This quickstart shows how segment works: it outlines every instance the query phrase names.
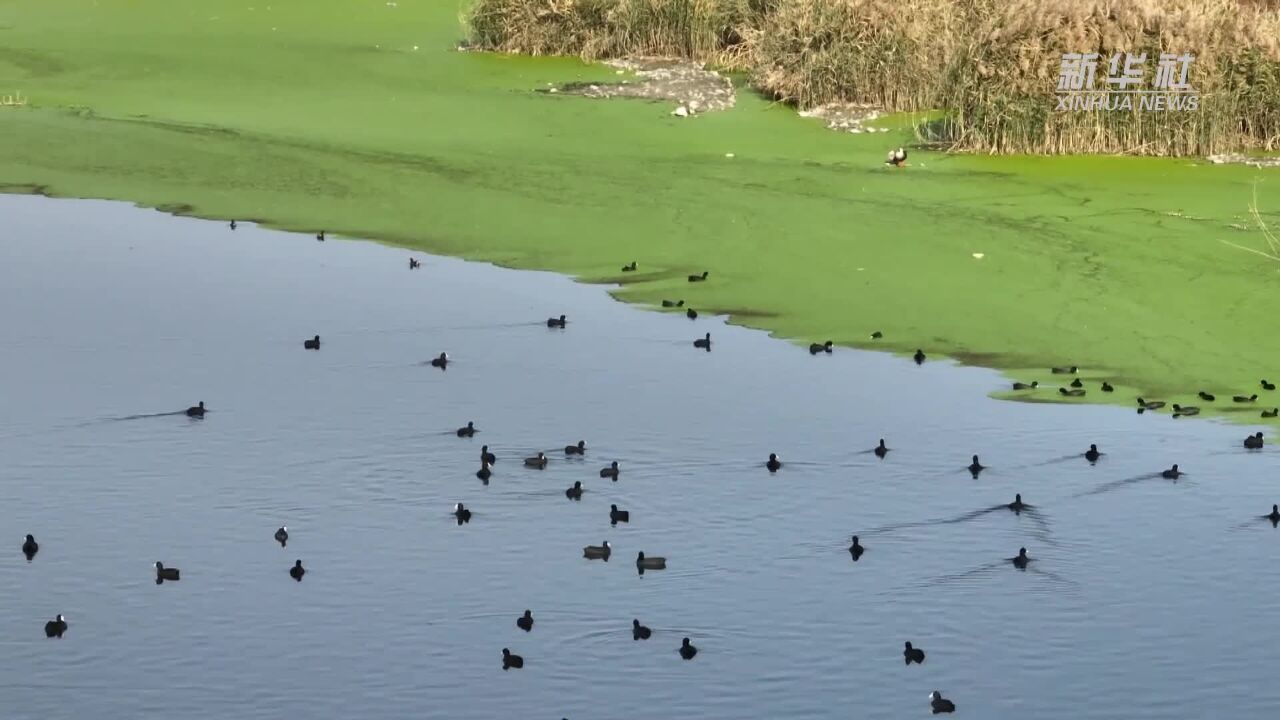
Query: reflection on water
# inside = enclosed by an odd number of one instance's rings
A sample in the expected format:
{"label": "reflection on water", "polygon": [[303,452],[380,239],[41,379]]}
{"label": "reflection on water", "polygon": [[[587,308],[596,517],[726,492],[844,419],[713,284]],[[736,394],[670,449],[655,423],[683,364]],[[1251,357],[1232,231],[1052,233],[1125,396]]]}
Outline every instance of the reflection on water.
{"label": "reflection on water", "polygon": [[[1136,416],[1131,409],[1029,405],[985,400],[1003,381],[986,371],[838,349],[822,357],[713,317],[645,312],[610,301],[602,288],[437,257],[411,273],[400,250],[175,218],[122,205],[0,196],[0,368],[0,522],[14,543],[0,558],[0,690],[6,718],[276,718],[288,711],[316,718],[497,717],[594,719],[911,717],[927,713],[926,694],[937,688],[973,718],[1261,717],[1280,701],[1271,648],[1259,631],[1276,624],[1275,529],[1262,516],[1279,499],[1271,450],[1245,454],[1237,426]],[[633,558],[639,550],[669,559],[668,569],[638,575]],[[154,561],[182,567],[182,581],[155,587]],[[609,540],[616,555],[607,563],[583,559],[581,548]],[[487,485],[476,479],[482,443],[498,456]],[[905,639],[929,650],[926,665],[902,666]],[[62,640],[45,639],[41,628],[59,612],[71,626]],[[1176,462],[1193,470],[1192,483],[1151,474]],[[526,658],[523,671],[502,673],[502,647]],[[713,331],[716,353],[690,352],[689,340]],[[41,542],[30,565],[18,549],[28,531]],[[1005,560],[1025,546],[1034,561],[1022,573]],[[990,466],[975,480],[963,468],[975,452]],[[443,352],[451,359],[446,373],[418,364]],[[1095,466],[1079,456],[1093,442],[1108,452]],[[700,651],[689,663],[676,652],[686,635]],[[610,504],[632,512],[631,522],[610,525]],[[182,413],[200,399],[212,410],[202,421]],[[520,466],[540,450],[550,458],[544,471]],[[527,607],[538,621],[528,634],[514,624]],[[1034,507],[1015,514],[1005,506],[1018,492]],[[614,459],[623,469],[616,483],[597,476]],[[634,618],[653,629],[650,640],[632,640]],[[323,350],[303,352],[300,339],[322,334]],[[562,448],[583,439],[587,456],[566,458]],[[302,584],[287,575],[299,557],[309,572]],[[866,549],[855,564],[847,548],[854,533]],[[763,468],[770,451],[785,460],[777,475]],[[892,451],[883,460],[868,452],[883,437]],[[453,512],[459,502],[475,514],[460,527]],[[469,420],[482,430],[474,439],[455,436]],[[564,501],[575,480],[585,489],[581,502]],[[563,312],[571,321],[565,330],[544,327]],[[287,524],[288,550],[272,539]]]}

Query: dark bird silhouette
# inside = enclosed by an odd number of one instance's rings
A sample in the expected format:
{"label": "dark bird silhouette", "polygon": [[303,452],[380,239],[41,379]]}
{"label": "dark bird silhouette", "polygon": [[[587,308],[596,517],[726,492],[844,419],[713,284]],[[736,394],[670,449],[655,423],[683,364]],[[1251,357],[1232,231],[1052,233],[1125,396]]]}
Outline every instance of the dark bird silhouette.
{"label": "dark bird silhouette", "polygon": [[575,445],[571,445],[565,446],[564,451],[566,455],[585,455],[585,441],[580,441]]}
{"label": "dark bird silhouette", "polygon": [[1076,374],[1079,368],[1075,366],[1064,366],[1062,367],[1055,367],[1051,368],[1051,374]]}
{"label": "dark bird silhouette", "polygon": [[61,638],[68,628],[68,626],[63,615],[59,613],[54,620],[48,621],[45,625],[46,638]]}
{"label": "dark bird silhouette", "polygon": [[925,652],[917,648],[914,648],[911,642],[907,641],[904,645],[904,649],[903,654],[906,666],[913,663],[922,664],[925,659]]}
{"label": "dark bird silhouette", "polygon": [[878,457],[883,459],[891,449],[886,447],[884,439],[880,439],[878,445],[873,450],[874,454]]}
{"label": "dark bird silhouette", "polygon": [[278,528],[274,535],[274,539],[283,547],[286,547],[289,536],[287,527],[283,526]]}
{"label": "dark bird silhouette", "polygon": [[39,552],[39,545],[32,534],[26,534],[22,547],[22,551],[29,563],[34,557]]}
{"label": "dark bird silhouette", "polygon": [[168,568],[158,561],[155,564],[156,575],[158,581],[178,581],[180,578],[180,571],[176,568]]}
{"label": "dark bird silhouette", "polygon": [[445,370],[449,362],[447,354],[443,352],[437,357],[432,359],[430,363],[432,367],[436,367]]}
{"label": "dark bird silhouette", "polygon": [[981,464],[977,455],[973,455],[971,464],[967,468],[974,477],[976,478],[980,472],[987,468]]}
{"label": "dark bird silhouette", "polygon": [[492,474],[489,463],[482,460],[482,465],[476,474],[477,478],[481,480],[487,484]]}
{"label": "dark bird silhouette", "polygon": [[1172,406],[1174,417],[1199,415],[1200,411],[1200,408],[1195,406],[1181,406],[1175,403]]}
{"label": "dark bird silhouette", "polygon": [[689,637],[684,637],[679,652],[681,657],[686,660],[690,660],[694,658],[698,651],[696,647],[691,644]]}
{"label": "dark bird silhouette", "polygon": [[326,237],[326,235],[325,231],[321,231],[316,235],[316,239],[319,241],[325,241]]}
{"label": "dark bird silhouette", "polygon": [[775,453],[771,453],[766,463],[766,468],[772,473],[776,473],[782,466],[782,464]]}
{"label": "dark bird silhouette", "polygon": [[951,713],[955,712],[955,703],[942,697],[938,691],[933,691],[930,696],[931,708],[933,714]]}
{"label": "dark bird silhouette", "polygon": [[531,468],[544,469],[548,463],[548,459],[544,453],[540,452],[534,457],[524,458],[524,465]]}
{"label": "dark bird silhouette", "polygon": [[1137,402],[1141,409],[1148,410],[1156,410],[1164,407],[1166,403],[1163,401],[1145,401],[1143,397],[1138,397]]}
{"label": "dark bird silhouette", "polygon": [[833,351],[833,342],[829,340],[822,344],[813,343],[809,347],[809,351],[813,356],[824,352],[830,355]]}
{"label": "dark bird silhouette", "polygon": [[642,625],[638,619],[633,619],[633,640],[637,640],[650,639],[652,632],[649,627]]}
{"label": "dark bird silhouette", "polygon": [[524,660],[521,656],[511,653],[508,648],[503,648],[503,670],[516,669],[521,669],[524,665]]}
{"label": "dark bird silhouette", "polygon": [[636,563],[637,568],[644,570],[660,570],[666,568],[666,559],[662,557],[646,557],[644,552],[639,552],[637,556]]}
{"label": "dark bird silhouette", "polygon": [[627,265],[623,266],[621,269],[622,272],[632,272],[636,271],[637,267],[637,262],[633,261]]}
{"label": "dark bird silhouette", "polygon": [[926,361],[926,356],[921,349],[917,349],[917,350],[913,356],[914,360],[917,365],[921,365]]}
{"label": "dark bird silhouette", "polygon": [[697,274],[688,276],[688,282],[701,282],[707,280],[709,275],[708,271],[704,271],[699,275]]}
{"label": "dark bird silhouette", "polygon": [[409,260],[409,268],[412,270],[417,269],[421,267],[421,263],[414,258],[411,257]]}
{"label": "dark bird silhouette", "polygon": [[1216,399],[1214,395],[1203,390],[1198,392],[1198,397],[1202,400],[1208,402],[1212,402]]}
{"label": "dark bird silhouette", "polygon": [[1280,408],[1274,408],[1270,410],[1266,410],[1262,411],[1261,416],[1263,418],[1275,418],[1280,416]]}
{"label": "dark bird silhouette", "polygon": [[1060,395],[1074,397],[1083,397],[1087,392],[1081,388],[1075,388],[1071,389],[1065,388],[1059,388]]}
{"label": "dark bird silhouette", "polygon": [[901,147],[896,150],[889,150],[885,164],[898,168],[905,167],[908,154],[904,148]]}
{"label": "dark bird silhouette", "polygon": [[1109,392],[1114,392],[1114,388],[1108,381],[1103,381],[1101,385],[1101,391],[1111,393]]}
{"label": "dark bird silhouette", "polygon": [[678,308],[684,306],[684,300],[672,301],[674,300],[661,300],[662,307],[667,308]]}
{"label": "dark bird silhouette", "polygon": [[1271,521],[1274,527],[1280,524],[1280,507],[1274,504],[1270,514],[1263,516],[1263,518]]}
{"label": "dark bird silhouette", "polygon": [[1178,479],[1182,473],[1181,473],[1177,464],[1175,464],[1169,469],[1163,470],[1161,473],[1161,477],[1165,479]]}
{"label": "dark bird silhouette", "polygon": [[870,336],[870,339],[879,339],[883,338],[883,333],[880,331],[873,331]]}
{"label": "dark bird silhouette", "polygon": [[620,472],[617,460],[613,461],[609,467],[603,468],[600,470],[599,475],[602,478],[606,478],[611,479],[616,482]]}
{"label": "dark bird silhouette", "polygon": [[1244,439],[1243,446],[1247,449],[1262,449],[1264,445],[1263,435],[1260,431],[1255,434],[1256,435],[1248,436]]}
{"label": "dark bird silhouette", "polygon": [[1016,568],[1025,569],[1031,560],[1027,555],[1026,547],[1022,547],[1017,556],[1009,559]]}
{"label": "dark bird silhouette", "polygon": [[695,348],[703,349],[709,352],[711,349],[711,337],[709,332],[705,334],[704,338],[695,340],[693,344]]}
{"label": "dark bird silhouette", "polygon": [[1087,461],[1094,463],[1104,454],[1098,451],[1096,444],[1091,444],[1089,450],[1084,455]]}
{"label": "dark bird silhouette", "polygon": [[206,411],[204,402],[200,401],[198,405],[190,407],[186,410],[186,414],[188,417],[203,418]]}
{"label": "dark bird silhouette", "polygon": [[698,316],[697,311],[691,308],[686,310],[686,315],[688,319],[692,320],[696,320]]}
{"label": "dark bird silhouette", "polygon": [[493,453],[489,452],[487,444],[482,446],[481,457],[482,463],[487,463],[491,465],[496,463],[496,457]]}
{"label": "dark bird silhouette", "polygon": [[1036,389],[1038,386],[1038,381],[1033,381],[1030,383],[1014,382],[1012,386],[1014,390],[1019,390]]}
{"label": "dark bird silhouette", "polygon": [[566,328],[566,316],[562,314],[557,318],[549,318],[546,322],[547,327],[552,328]]}
{"label": "dark bird silhouette", "polygon": [[312,339],[304,340],[304,349],[311,350],[320,350],[320,336],[316,334]]}
{"label": "dark bird silhouette", "polygon": [[303,579],[303,577],[306,572],[305,568],[302,565],[302,561],[300,560],[296,560],[295,564],[289,571],[290,577],[299,582]]}
{"label": "dark bird silhouette", "polygon": [[866,548],[859,543],[859,536],[853,534],[852,539],[852,544],[848,549],[855,563],[861,556]]}
{"label": "dark bird silhouette", "polygon": [[1070,382],[1070,387],[1075,388],[1079,388],[1083,387],[1083,383],[1081,379],[1077,377],[1077,378],[1073,379],[1071,383]]}
{"label": "dark bird silhouette", "polygon": [[237,224],[236,220],[232,220],[229,224],[231,230],[233,230],[233,231],[237,229]]}
{"label": "dark bird silhouette", "polygon": [[456,432],[457,437],[473,437],[476,431],[473,421],[469,421],[466,426],[458,428]]}
{"label": "dark bird silhouette", "polygon": [[566,497],[572,500],[581,500],[583,489],[580,481],[575,481],[573,486],[566,489],[565,493]]}
{"label": "dark bird silhouette", "polygon": [[527,632],[531,632],[534,622],[534,621],[530,610],[526,609],[521,617],[517,619],[516,624],[519,628]]}
{"label": "dark bird silhouette", "polygon": [[1233,401],[1239,403],[1248,403],[1256,401],[1258,396],[1256,394],[1249,396],[1237,395],[1233,396]]}
{"label": "dark bird silhouette", "polygon": [[611,547],[608,541],[604,541],[601,546],[585,546],[583,552],[583,556],[588,559],[600,559],[608,561],[611,554]]}
{"label": "dark bird silhouette", "polygon": [[456,503],[453,513],[457,521],[458,526],[468,522],[469,523],[472,517],[472,512],[461,503]]}
{"label": "dark bird silhouette", "polygon": [[1267,381],[1266,379],[1261,379],[1261,387],[1265,390],[1272,391],[1276,389],[1276,385]]}
{"label": "dark bird silhouette", "polygon": [[611,524],[615,525],[620,522],[625,523],[629,523],[629,511],[619,510],[616,504],[611,504],[610,517]]}
{"label": "dark bird silhouette", "polygon": [[1015,494],[1015,500],[1007,505],[1008,509],[1016,513],[1021,513],[1023,510],[1032,507],[1029,505],[1024,503],[1020,494]]}

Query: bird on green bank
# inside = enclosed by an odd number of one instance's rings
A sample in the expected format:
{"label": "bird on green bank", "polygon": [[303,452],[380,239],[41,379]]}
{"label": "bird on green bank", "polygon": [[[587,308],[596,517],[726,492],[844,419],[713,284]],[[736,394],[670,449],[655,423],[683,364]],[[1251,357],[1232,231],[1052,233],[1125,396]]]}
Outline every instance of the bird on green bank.
{"label": "bird on green bank", "polygon": [[621,269],[622,272],[632,272],[636,271],[637,267],[637,262],[633,261],[627,265],[623,266]]}
{"label": "bird on green bank", "polygon": [[1103,381],[1101,385],[1101,391],[1110,393],[1114,391],[1114,387],[1108,381]]}
{"label": "bird on green bank", "polygon": [[904,148],[900,147],[899,148],[888,152],[885,164],[897,168],[905,167],[908,154]]}
{"label": "bird on green bank", "polygon": [[660,301],[663,308],[678,308],[684,306],[684,300],[673,301],[673,300],[665,300]]}
{"label": "bird on green bank", "polygon": [[1083,397],[1087,392],[1081,388],[1059,388],[1060,395],[1074,397]]}
{"label": "bird on green bank", "polygon": [[704,271],[699,275],[688,275],[688,282],[702,282],[707,280],[709,275],[709,271]]}
{"label": "bird on green bank", "polygon": [[1212,402],[1216,400],[1216,397],[1212,394],[1202,390],[1198,392],[1198,397],[1202,400],[1208,402]]}
{"label": "bird on green bank", "polygon": [[881,331],[875,331],[870,335],[870,339],[880,339],[884,336]]}
{"label": "bird on green bank", "polygon": [[1274,408],[1270,410],[1265,410],[1261,412],[1261,418],[1275,418],[1280,416],[1280,408]]}
{"label": "bird on green bank", "polygon": [[1075,366],[1064,366],[1062,367],[1055,367],[1051,368],[1051,374],[1076,374],[1079,368]]}
{"label": "bird on green bank", "polygon": [[1038,386],[1038,381],[1032,381],[1031,383],[1015,382],[1011,385],[1014,390],[1023,390],[1036,389]]}
{"label": "bird on green bank", "polygon": [[1083,383],[1081,379],[1077,377],[1077,378],[1073,379],[1071,383],[1070,382],[1070,387],[1075,388],[1083,388]]}
{"label": "bird on green bank", "polygon": [[1264,379],[1261,380],[1261,385],[1264,390],[1272,391],[1276,389],[1276,385]]}
{"label": "bird on green bank", "polygon": [[816,355],[824,352],[830,355],[833,351],[833,342],[829,340],[822,344],[814,343],[809,346],[809,351],[811,355]]}
{"label": "bird on green bank", "polygon": [[1237,395],[1233,396],[1233,401],[1237,403],[1250,403],[1256,401],[1258,396],[1256,394],[1249,396]]}
{"label": "bird on green bank", "polygon": [[1173,413],[1173,417],[1190,416],[1198,415],[1200,412],[1200,408],[1195,406],[1181,406],[1176,403],[1172,405]]}
{"label": "bird on green bank", "polygon": [[1140,407],[1140,410],[1156,410],[1164,407],[1166,403],[1163,401],[1146,401],[1143,397],[1138,397],[1137,402]]}

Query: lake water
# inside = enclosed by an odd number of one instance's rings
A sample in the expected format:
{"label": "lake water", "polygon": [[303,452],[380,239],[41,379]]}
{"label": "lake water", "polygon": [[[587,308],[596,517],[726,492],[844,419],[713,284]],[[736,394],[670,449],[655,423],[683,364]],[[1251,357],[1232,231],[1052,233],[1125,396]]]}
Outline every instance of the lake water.
{"label": "lake water", "polygon": [[[609,300],[605,289],[557,277],[416,254],[425,267],[410,273],[406,250],[165,216],[120,204],[0,196],[0,536],[12,541],[0,559],[0,701],[9,720],[108,718],[540,718],[572,720],[915,717],[929,714],[927,693],[938,688],[969,718],[1269,718],[1280,703],[1271,633],[1280,621],[1279,531],[1258,517],[1280,500],[1273,449],[1247,454],[1239,445],[1249,428],[1109,408],[1016,404],[985,397],[1004,382],[990,371],[846,350],[822,356],[716,318],[653,313]],[[488,487],[474,478],[482,443],[499,455]],[[609,539],[616,553],[610,563],[585,561],[580,548]],[[1038,512],[967,514],[1010,501],[1017,492]],[[668,570],[637,575],[635,552],[668,557]],[[42,624],[62,612],[71,626],[63,640],[44,639]],[[160,414],[204,400],[211,411],[203,421]],[[181,582],[154,585],[154,561],[182,568]],[[903,667],[904,640],[928,652],[924,666]],[[1022,546],[1038,560],[1024,573],[1003,562]],[[524,469],[518,459],[543,449],[552,459],[544,471]],[[523,671],[501,670],[502,647],[525,656]],[[43,546],[30,565],[18,550],[27,531]],[[455,501],[473,508],[473,521],[459,528],[450,514]],[[610,502],[631,511],[631,524],[609,527]],[[1176,483],[1151,475],[1176,462],[1189,474]],[[445,350],[455,362],[444,373],[421,363]],[[1093,467],[1079,456],[1093,441],[1109,454]],[[990,468],[975,481],[964,469],[975,451]],[[632,617],[655,629],[650,641],[631,640]],[[582,439],[587,457],[567,461],[559,448]],[[845,549],[856,532],[868,550],[855,564]],[[686,635],[701,651],[690,663],[675,652]],[[613,459],[623,468],[617,484],[596,476]],[[787,463],[775,477],[761,467],[770,451]],[[882,436],[893,450],[883,462],[867,451]],[[528,607],[537,623],[528,635],[513,622]],[[286,573],[299,557],[310,572],[297,584]],[[695,352],[690,341],[710,331],[715,349]],[[588,490],[579,503],[562,494],[577,479]],[[471,419],[482,432],[467,440],[452,432]],[[549,331],[544,318],[565,313],[569,328]],[[271,539],[281,523],[292,533],[285,550]],[[318,332],[324,349],[306,353],[300,343]]]}

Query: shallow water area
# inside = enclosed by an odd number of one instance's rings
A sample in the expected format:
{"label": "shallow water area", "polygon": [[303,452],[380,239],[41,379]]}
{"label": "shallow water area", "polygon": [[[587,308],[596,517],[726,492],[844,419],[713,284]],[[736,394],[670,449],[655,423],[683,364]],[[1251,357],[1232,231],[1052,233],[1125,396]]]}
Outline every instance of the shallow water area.
{"label": "shallow water area", "polygon": [[[13,541],[0,569],[0,688],[8,718],[274,718],[302,707],[309,718],[498,717],[594,719],[897,718],[928,714],[927,693],[937,688],[966,716],[983,718],[1262,717],[1280,702],[1267,632],[1279,620],[1272,560],[1280,532],[1260,518],[1279,499],[1272,448],[1247,454],[1240,442],[1253,429],[1105,407],[1029,405],[985,397],[1006,384],[992,371],[848,350],[822,355],[716,319],[650,312],[610,300],[605,287],[361,243],[180,218],[121,204],[0,195],[0,368],[0,535]],[[499,456],[489,485],[475,479],[481,444]],[[63,640],[45,640],[40,626],[62,612],[71,626]],[[668,557],[668,569],[636,574],[635,552]],[[609,563],[582,559],[582,547],[608,540],[616,551]],[[154,561],[182,569],[181,582],[154,585]],[[928,652],[924,666],[902,666],[903,641]],[[1024,573],[1003,562],[1023,545],[1035,560]],[[501,671],[502,647],[525,656],[524,670]],[[1019,516],[999,508],[1017,493],[1037,508]],[[544,450],[551,460],[543,471],[521,468],[520,458]],[[18,551],[27,531],[42,543],[31,564]],[[203,399],[210,411],[202,421],[173,414]],[[631,640],[632,617],[654,628],[652,640]],[[609,504],[631,511],[631,523],[610,527]],[[686,635],[701,651],[688,663],[675,652]],[[1079,456],[1093,441],[1107,454],[1093,467]],[[988,467],[976,480],[964,469],[975,452]],[[846,549],[856,532],[867,551],[855,564]],[[566,459],[562,447],[585,439],[586,457]],[[623,470],[616,484],[597,476],[614,459]],[[475,513],[462,527],[450,515],[456,501]],[[1173,462],[1188,473],[1175,483],[1158,477]],[[514,626],[526,607],[536,618],[531,634]],[[443,351],[453,360],[444,372],[423,363]],[[301,584],[287,577],[299,557],[309,570]],[[785,463],[775,476],[762,466],[771,451]],[[892,450],[883,461],[869,452],[882,436]],[[587,491],[578,503],[563,494],[578,479]],[[290,527],[286,549],[271,540],[277,526]],[[564,313],[569,327],[549,330],[544,319]],[[469,420],[480,430],[473,439],[454,435]],[[691,345],[711,331],[712,353]],[[301,346],[319,333],[319,353]]]}

